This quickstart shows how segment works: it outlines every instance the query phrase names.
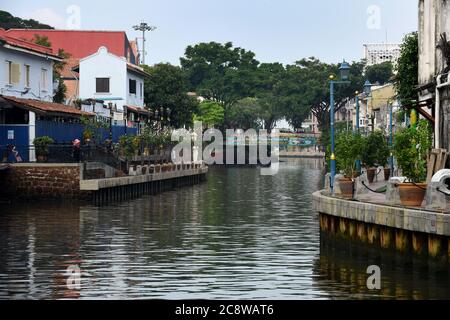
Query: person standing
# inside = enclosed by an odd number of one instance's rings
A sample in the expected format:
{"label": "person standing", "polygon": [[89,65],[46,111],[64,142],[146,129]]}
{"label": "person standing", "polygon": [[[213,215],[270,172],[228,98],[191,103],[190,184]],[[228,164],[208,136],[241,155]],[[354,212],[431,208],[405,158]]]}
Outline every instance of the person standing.
{"label": "person standing", "polygon": [[73,144],[73,158],[75,162],[80,162],[81,160],[81,150],[80,141],[79,139],[75,139],[72,144]]}

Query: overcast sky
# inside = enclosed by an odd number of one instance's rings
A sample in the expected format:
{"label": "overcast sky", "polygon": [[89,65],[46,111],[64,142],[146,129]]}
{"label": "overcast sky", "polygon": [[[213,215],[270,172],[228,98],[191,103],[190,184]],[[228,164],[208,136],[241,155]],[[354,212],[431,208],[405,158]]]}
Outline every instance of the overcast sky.
{"label": "overcast sky", "polygon": [[394,43],[400,42],[404,34],[417,30],[417,0],[235,0],[137,0],[127,1],[81,0],[77,1],[55,0],[44,0],[36,1],[16,0],[3,3],[0,8],[20,17],[32,18],[52,25],[60,29],[73,28],[104,30],[125,30],[131,40],[140,35],[130,27],[144,20],[158,29],[149,34],[147,45],[147,64],[166,62],[177,64],[187,45],[212,41],[222,42],[231,41],[237,46],[254,51],[258,60],[264,62],[274,62],[291,63],[304,57],[314,56],[328,62],[338,62],[344,58],[349,61],[362,59],[363,43],[377,42],[382,43],[386,41]]}

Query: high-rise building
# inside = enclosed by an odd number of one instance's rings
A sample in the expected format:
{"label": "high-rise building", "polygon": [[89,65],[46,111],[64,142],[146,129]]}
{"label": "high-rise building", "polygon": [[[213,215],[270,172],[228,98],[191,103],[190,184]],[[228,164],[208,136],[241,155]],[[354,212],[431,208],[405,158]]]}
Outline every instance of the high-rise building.
{"label": "high-rise building", "polygon": [[400,55],[401,49],[399,44],[364,44],[364,58],[367,62],[367,66],[379,64],[387,61],[391,61],[395,65]]}

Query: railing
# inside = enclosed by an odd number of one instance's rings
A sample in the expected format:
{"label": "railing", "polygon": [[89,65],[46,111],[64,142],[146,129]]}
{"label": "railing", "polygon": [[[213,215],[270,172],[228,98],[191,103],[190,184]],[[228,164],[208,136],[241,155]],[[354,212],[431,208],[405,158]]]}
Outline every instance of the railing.
{"label": "railing", "polygon": [[[170,148],[161,153],[145,156],[140,154],[129,157],[125,157],[114,153],[111,147],[106,145],[86,145],[80,147],[79,158],[76,155],[74,147],[70,144],[54,144],[48,146],[48,154],[43,161],[47,163],[64,163],[87,162],[96,162],[103,163],[118,170],[128,172],[129,165],[142,164],[140,165],[166,163],[171,161],[171,153]],[[30,161],[29,154],[35,154],[35,146],[14,146],[14,149],[9,145],[0,145],[0,162],[5,163],[29,163],[37,161]]]}

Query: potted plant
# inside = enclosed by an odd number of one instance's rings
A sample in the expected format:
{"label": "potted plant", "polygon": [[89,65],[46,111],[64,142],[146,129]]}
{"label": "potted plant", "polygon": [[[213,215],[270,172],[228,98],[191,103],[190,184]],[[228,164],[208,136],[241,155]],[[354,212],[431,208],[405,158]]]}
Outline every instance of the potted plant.
{"label": "potted plant", "polygon": [[47,136],[42,136],[34,139],[33,142],[36,152],[37,162],[46,162],[48,159],[49,150],[48,146],[54,143],[54,141],[51,137]]}
{"label": "potted plant", "polygon": [[359,174],[356,167],[356,160],[361,159],[364,148],[364,138],[358,133],[344,132],[339,134],[336,141],[336,149],[335,147],[337,168],[345,177],[339,180],[340,189],[343,197],[351,199],[353,198],[354,184],[354,180]]}
{"label": "potted plant", "polygon": [[386,166],[389,154],[389,150],[386,138],[382,131],[373,131],[365,140],[362,161],[366,167],[367,172],[367,176],[369,183],[373,183],[375,177],[376,171],[378,166]]}
{"label": "potted plant", "polygon": [[406,183],[399,184],[399,189],[400,199],[403,205],[408,206],[421,206],[425,196],[427,184],[425,183],[427,174],[427,155],[431,148],[432,142],[431,130],[426,120],[420,120],[416,127],[405,128],[395,135],[394,152],[399,167],[402,171],[402,173],[407,179]]}

